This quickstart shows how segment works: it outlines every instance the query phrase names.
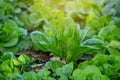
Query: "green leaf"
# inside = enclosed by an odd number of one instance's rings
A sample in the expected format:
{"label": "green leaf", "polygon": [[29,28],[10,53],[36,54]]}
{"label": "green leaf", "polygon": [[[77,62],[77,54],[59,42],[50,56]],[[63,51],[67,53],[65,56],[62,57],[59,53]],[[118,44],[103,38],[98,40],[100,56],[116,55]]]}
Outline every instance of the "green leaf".
{"label": "green leaf", "polygon": [[30,61],[29,57],[24,54],[22,54],[22,56],[21,54],[19,58],[18,56],[18,61],[22,62],[24,64],[30,62]]}
{"label": "green leaf", "polygon": [[15,66],[19,66],[22,65],[22,62],[21,62],[17,60],[12,60]]}
{"label": "green leaf", "polygon": [[44,79],[47,80],[48,80],[49,77],[51,73],[48,69],[45,68],[41,70],[36,74],[38,74],[40,78],[44,80]]}
{"label": "green leaf", "polygon": [[24,28],[29,29],[29,27],[28,27],[30,23],[29,20],[29,14],[28,16],[27,12],[23,11],[24,12],[20,13],[18,17],[20,18],[18,19],[24,23]]}
{"label": "green leaf", "polygon": [[97,45],[102,44],[103,46],[104,42],[102,40],[95,38],[90,38],[92,39],[85,40],[85,41],[80,44],[83,45],[92,45],[97,44],[95,45],[99,44]]}
{"label": "green leaf", "polygon": [[[75,69],[72,76],[73,78],[73,80],[85,80],[85,76],[80,77],[80,76],[82,72],[83,71],[79,69]],[[79,76],[79,74],[80,74],[80,75]]]}
{"label": "green leaf", "polygon": [[105,45],[104,41],[101,40],[96,38],[92,38],[88,39],[84,41],[80,44],[80,48],[82,53],[90,53],[88,54],[92,53],[93,55],[93,52],[97,51],[95,50],[100,51],[102,49],[104,49]]}
{"label": "green leaf", "polygon": [[0,66],[1,70],[0,71],[11,73],[12,73],[12,70],[8,64],[9,61],[7,60],[3,62]]}
{"label": "green leaf", "polygon": [[113,48],[120,49],[120,42],[116,40],[111,40],[111,43],[110,41],[109,46]]}
{"label": "green leaf", "polygon": [[47,51],[48,45],[49,43],[47,38],[43,33],[38,31],[35,31],[31,33],[31,38],[34,45],[35,49],[38,49],[36,50],[40,49],[44,51]]}
{"label": "green leaf", "polygon": [[73,69],[73,62],[70,63],[65,65],[61,68],[57,68],[56,73],[56,75],[60,76],[62,79],[64,76],[65,80],[68,76],[69,78],[72,73]]}
{"label": "green leaf", "polygon": [[15,46],[19,47],[20,50],[25,49],[29,49],[31,45],[31,42],[30,37],[27,37],[21,40],[20,41],[18,44],[18,45]]}
{"label": "green leaf", "polygon": [[15,8],[13,12],[17,14],[20,13],[21,13],[21,9],[19,8]]}
{"label": "green leaf", "polygon": [[19,34],[22,38],[26,38],[27,34],[28,34],[26,29],[21,28],[17,28],[19,29],[18,32],[19,30]]}
{"label": "green leaf", "polygon": [[[18,28],[16,23],[12,20],[6,20],[5,25],[3,28],[3,32],[1,33],[1,37],[4,37],[0,39],[2,39],[2,41],[0,41],[0,45],[1,43],[0,47],[8,47],[16,45],[18,41]],[[5,42],[4,43],[4,41],[5,41]]]}
{"label": "green leaf", "polygon": [[51,62],[47,62],[45,65],[45,68],[51,69],[53,69],[51,70],[55,72],[57,68],[62,67],[62,63],[58,61],[49,61]]}
{"label": "green leaf", "polygon": [[13,59],[15,59],[15,55],[14,57],[13,53],[9,52],[5,52],[1,57],[1,58],[3,61]]}
{"label": "green leaf", "polygon": [[30,71],[32,72],[25,72],[23,75],[25,76],[25,80],[41,80],[39,76],[38,77],[37,73]]}

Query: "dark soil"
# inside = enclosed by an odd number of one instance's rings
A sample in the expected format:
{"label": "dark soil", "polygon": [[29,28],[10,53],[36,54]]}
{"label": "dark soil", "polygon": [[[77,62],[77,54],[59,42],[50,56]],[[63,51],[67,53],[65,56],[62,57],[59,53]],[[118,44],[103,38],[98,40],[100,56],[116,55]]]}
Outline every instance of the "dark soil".
{"label": "dark soil", "polygon": [[[53,57],[54,56],[51,56],[49,52],[36,51],[30,50],[24,50],[20,52],[21,53],[16,54],[16,57],[20,56],[22,54],[27,54],[25,55],[29,56],[29,58],[34,62],[30,65],[30,69],[32,69],[32,71],[38,72],[39,70],[43,68],[46,62],[50,61]],[[79,63],[80,65],[80,63],[85,61],[88,60],[92,59],[93,58],[89,55],[86,54],[82,56],[83,57],[76,61],[77,66]],[[62,62],[62,61],[61,60],[61,62]]]}

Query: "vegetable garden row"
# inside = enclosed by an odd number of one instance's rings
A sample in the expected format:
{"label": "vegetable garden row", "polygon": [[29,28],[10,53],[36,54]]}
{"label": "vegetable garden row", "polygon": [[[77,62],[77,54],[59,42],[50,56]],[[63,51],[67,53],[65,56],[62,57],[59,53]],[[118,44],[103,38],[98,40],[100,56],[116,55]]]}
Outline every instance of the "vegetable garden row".
{"label": "vegetable garden row", "polygon": [[[120,0],[0,0],[0,80],[120,80]],[[29,54],[37,55],[33,53],[40,52],[38,55],[45,54],[49,55],[49,57],[54,58],[59,58],[59,60],[49,60],[44,63],[40,62],[36,63],[34,59],[23,51],[34,51]],[[44,64],[38,71],[35,71],[29,67],[34,64]],[[41,59],[41,57],[38,58]]]}

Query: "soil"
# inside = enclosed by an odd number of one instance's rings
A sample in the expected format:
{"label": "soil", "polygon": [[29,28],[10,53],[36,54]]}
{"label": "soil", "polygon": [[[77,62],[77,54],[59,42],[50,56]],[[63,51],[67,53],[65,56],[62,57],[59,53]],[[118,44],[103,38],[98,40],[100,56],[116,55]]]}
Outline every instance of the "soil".
{"label": "soil", "polygon": [[[22,54],[27,54],[25,55],[29,56],[29,58],[34,62],[30,65],[30,69],[33,71],[37,72],[44,67],[45,63],[52,60],[61,60],[62,63],[65,64],[65,61],[60,59],[57,57],[55,57],[51,56],[49,52],[36,51],[30,50],[24,50],[19,53],[15,55],[17,56],[16,57],[20,56]],[[93,58],[89,55],[86,54],[81,57],[83,58],[81,58],[75,62],[77,63],[75,64],[80,64],[80,63],[85,61],[88,60],[92,59]]]}

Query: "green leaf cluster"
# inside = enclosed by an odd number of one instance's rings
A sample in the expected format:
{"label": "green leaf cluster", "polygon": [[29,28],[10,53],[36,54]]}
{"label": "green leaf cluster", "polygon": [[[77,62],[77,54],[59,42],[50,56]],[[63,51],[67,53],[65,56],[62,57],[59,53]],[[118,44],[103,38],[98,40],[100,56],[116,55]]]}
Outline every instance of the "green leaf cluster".
{"label": "green leaf cluster", "polygon": [[[16,7],[15,2],[17,1],[12,0],[14,1],[1,0],[0,3],[0,52],[2,52],[2,53],[7,51],[16,52],[20,51],[20,50],[29,48],[30,44],[30,40],[28,36],[27,30],[23,28],[20,27],[23,26],[21,21],[19,20],[18,15],[18,14],[22,13],[21,11],[21,7],[17,8],[19,7]],[[26,43],[26,45],[22,45],[24,44],[25,41]],[[26,41],[27,40],[29,41]]]}
{"label": "green leaf cluster", "polygon": [[75,69],[72,76],[73,76],[73,80],[110,80],[107,76],[103,75],[102,74],[99,69],[99,68],[93,65],[89,65],[91,66],[85,66],[85,68],[83,69]]}
{"label": "green leaf cluster", "polygon": [[78,59],[82,56],[82,54],[86,52],[96,50],[94,51],[101,49],[99,48],[104,47],[104,43],[103,41],[96,38],[91,38],[87,40],[83,41],[86,33],[84,34],[82,33],[79,25],[75,23],[72,19],[68,18],[64,18],[64,17],[57,20],[54,19],[50,21],[52,22],[47,24],[44,27],[44,32],[40,31],[35,31],[31,33],[31,37],[33,44],[35,50],[39,50],[39,49],[43,51],[47,51],[51,52],[54,56],[56,56],[60,57],[64,59],[68,62],[74,61]]}
{"label": "green leaf cluster", "polygon": [[19,74],[23,71],[21,70],[24,69],[25,70],[24,66],[29,65],[30,61],[31,62],[29,58],[24,54],[23,54],[17,58],[12,54],[14,53],[9,52],[5,52],[0,58],[0,79],[2,80],[6,80],[11,79],[14,75]]}
{"label": "green leaf cluster", "polygon": [[[119,73],[120,68],[119,65],[120,67],[120,57],[116,55],[113,55],[112,53],[112,55],[98,54],[91,60],[90,61],[86,61],[80,64],[78,68],[83,70],[86,69],[87,66],[92,66],[93,65],[97,68],[99,69],[97,70],[91,69],[89,70],[95,71],[95,72],[99,70],[101,73],[101,74],[105,75],[111,79],[112,80],[112,79],[117,80],[119,80],[120,74],[119,76],[120,72]],[[96,72],[95,74],[97,74]],[[107,80],[109,80],[108,78]]]}

